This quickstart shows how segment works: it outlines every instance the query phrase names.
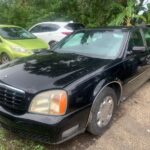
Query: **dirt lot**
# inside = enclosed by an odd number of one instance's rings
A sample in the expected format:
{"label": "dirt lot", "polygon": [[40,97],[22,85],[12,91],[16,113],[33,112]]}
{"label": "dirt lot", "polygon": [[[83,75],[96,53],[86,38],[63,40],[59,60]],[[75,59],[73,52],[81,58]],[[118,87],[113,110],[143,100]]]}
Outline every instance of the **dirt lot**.
{"label": "dirt lot", "polygon": [[10,149],[11,150],[18,150],[22,149],[27,150],[27,149],[38,150],[52,149],[59,150],[85,150],[83,149],[90,150],[150,150],[150,82],[148,82],[142,87],[132,96],[126,101],[121,104],[121,106],[118,111],[113,124],[109,130],[104,134],[100,137],[94,137],[87,133],[80,135],[69,141],[65,143],[58,146],[44,145],[40,145],[39,143],[35,143],[27,140],[23,140],[2,129],[0,129],[0,150]]}

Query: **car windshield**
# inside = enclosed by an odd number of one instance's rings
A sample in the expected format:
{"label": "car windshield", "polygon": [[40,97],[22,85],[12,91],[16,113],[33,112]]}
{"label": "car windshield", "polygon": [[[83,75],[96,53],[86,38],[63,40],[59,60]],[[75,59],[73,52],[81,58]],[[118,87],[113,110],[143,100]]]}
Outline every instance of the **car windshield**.
{"label": "car windshield", "polygon": [[117,29],[113,30],[86,30],[77,32],[71,35],[64,39],[53,47],[52,50],[56,52],[63,53],[73,53],[81,55],[83,55],[91,57],[107,59],[114,59],[120,54],[120,50],[122,46],[125,36],[125,34],[127,33],[120,29]]}
{"label": "car windshield", "polygon": [[34,39],[37,37],[35,36],[29,32],[22,28],[18,27],[3,27],[1,28],[0,29],[0,34],[3,38],[12,40],[27,39]]}

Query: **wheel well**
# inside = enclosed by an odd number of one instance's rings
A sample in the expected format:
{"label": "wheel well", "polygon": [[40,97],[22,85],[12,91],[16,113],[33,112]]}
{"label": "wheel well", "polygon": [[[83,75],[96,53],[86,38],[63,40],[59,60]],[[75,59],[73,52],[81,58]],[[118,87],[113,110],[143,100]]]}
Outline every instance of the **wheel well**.
{"label": "wheel well", "polygon": [[119,101],[121,97],[122,93],[122,88],[120,84],[116,82],[117,83],[112,83],[107,86],[111,88],[115,91],[117,98],[118,102]]}
{"label": "wheel well", "polygon": [[12,60],[10,56],[5,52],[1,52],[0,55],[0,64],[1,62],[2,55],[7,55],[10,61],[11,60]]}
{"label": "wheel well", "polygon": [[[100,92],[102,92],[102,91],[105,87],[109,87],[113,89],[116,94],[117,98],[117,103],[119,104],[121,96],[122,96],[122,87],[121,83],[117,82],[118,81],[114,81],[110,83],[109,83],[105,86],[102,88]],[[91,112],[91,110],[89,116],[86,127],[88,126],[88,124],[92,117]],[[95,99],[94,98],[94,100],[95,100]],[[93,102],[94,104],[94,101]],[[93,105],[93,104],[92,103],[92,105]],[[92,107],[91,106],[91,108],[92,108]]]}
{"label": "wheel well", "polygon": [[5,53],[5,52],[1,52],[0,55],[6,54]]}
{"label": "wheel well", "polygon": [[4,54],[8,56],[10,58],[8,54],[5,52],[1,52],[0,55],[1,56]]}
{"label": "wheel well", "polygon": [[7,53],[3,51],[3,52],[0,53],[0,55],[7,54],[5,55],[9,55]]}
{"label": "wheel well", "polygon": [[1,58],[3,54],[7,54],[5,52],[1,52],[0,54],[0,58]]}

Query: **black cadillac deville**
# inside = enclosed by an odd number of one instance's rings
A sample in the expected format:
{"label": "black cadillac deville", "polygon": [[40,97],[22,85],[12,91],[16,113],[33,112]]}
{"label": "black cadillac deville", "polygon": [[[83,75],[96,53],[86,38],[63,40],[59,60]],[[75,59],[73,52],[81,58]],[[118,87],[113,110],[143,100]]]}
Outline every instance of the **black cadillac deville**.
{"label": "black cadillac deville", "polygon": [[110,126],[115,111],[119,103],[124,100],[145,82],[150,78],[150,70],[149,66],[150,62],[150,29],[146,27],[110,27],[112,28],[89,29],[80,30],[67,37],[53,47],[51,51],[39,53],[27,58],[17,60],[1,66],[0,69],[0,122],[3,127],[17,133],[17,134],[47,143],[57,144],[65,141],[87,130],[94,135],[100,135]]}

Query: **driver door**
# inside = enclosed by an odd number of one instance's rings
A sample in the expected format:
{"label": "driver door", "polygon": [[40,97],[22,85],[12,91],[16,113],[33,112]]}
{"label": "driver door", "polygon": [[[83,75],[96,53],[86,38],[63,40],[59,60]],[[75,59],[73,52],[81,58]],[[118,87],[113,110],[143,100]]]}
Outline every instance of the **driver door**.
{"label": "driver door", "polygon": [[[146,49],[145,41],[143,39],[143,35],[141,30],[139,29],[135,29],[137,30],[132,31],[129,39],[127,52],[126,53],[126,57],[124,61],[124,77],[125,75],[124,82],[124,96],[125,98],[129,96],[131,94],[145,82],[147,81],[149,77],[148,73],[149,65],[147,62],[147,58],[149,54],[149,51],[147,50]],[[139,49],[139,52],[133,51],[133,47],[134,49],[136,47],[141,48],[141,49],[141,52]],[[142,51],[143,48],[144,49],[145,47],[145,51]]]}

